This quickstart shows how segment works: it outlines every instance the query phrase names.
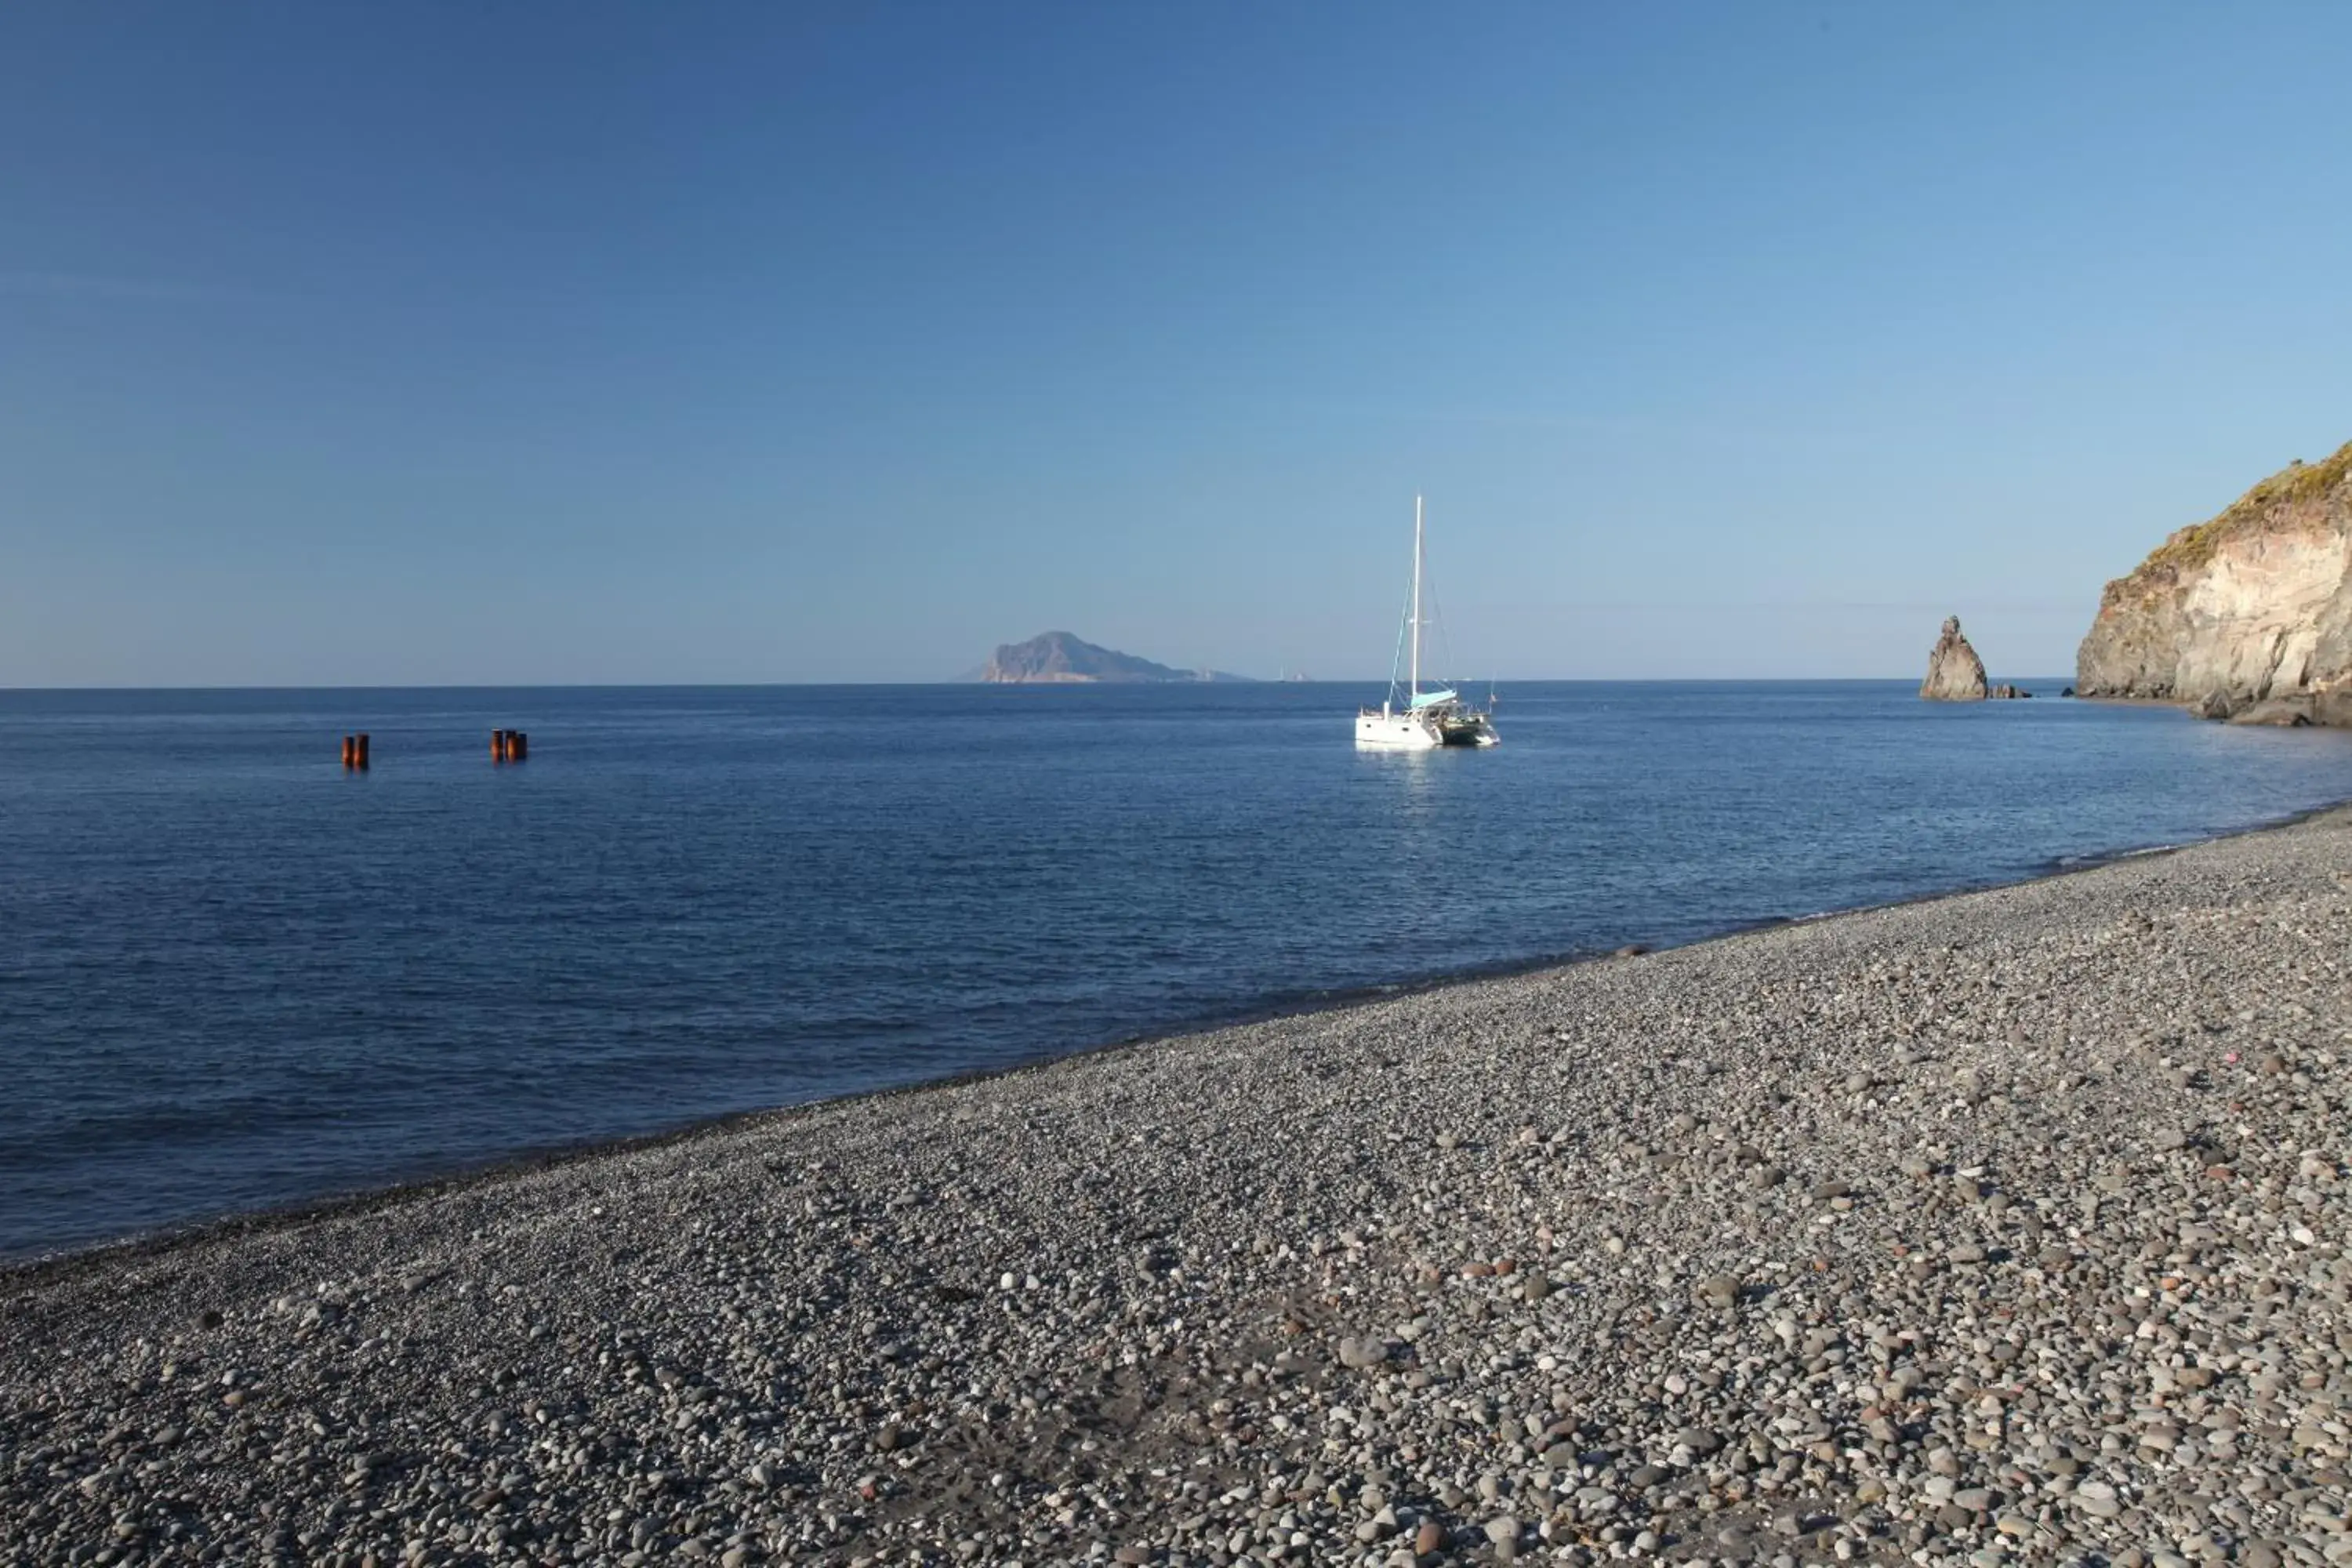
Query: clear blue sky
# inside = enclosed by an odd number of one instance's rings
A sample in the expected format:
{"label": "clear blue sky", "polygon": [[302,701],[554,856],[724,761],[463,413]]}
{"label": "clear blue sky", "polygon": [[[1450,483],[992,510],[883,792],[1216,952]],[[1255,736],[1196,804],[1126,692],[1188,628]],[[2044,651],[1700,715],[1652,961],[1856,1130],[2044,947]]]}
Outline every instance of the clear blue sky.
{"label": "clear blue sky", "polygon": [[950,5],[27,4],[0,8],[0,685],[935,679],[1050,626],[1174,663],[1344,678],[1386,674],[1416,489],[1430,496],[1433,572],[1458,668],[1504,677],[1915,675],[1944,613],[1960,612],[1996,674],[2064,672],[2104,581],[2273,469],[2352,438],[2350,6],[2105,5]]}

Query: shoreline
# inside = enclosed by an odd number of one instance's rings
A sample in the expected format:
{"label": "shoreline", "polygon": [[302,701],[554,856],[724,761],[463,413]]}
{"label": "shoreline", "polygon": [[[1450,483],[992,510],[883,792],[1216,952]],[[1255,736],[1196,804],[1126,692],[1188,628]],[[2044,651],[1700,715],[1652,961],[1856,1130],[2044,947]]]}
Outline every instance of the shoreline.
{"label": "shoreline", "polygon": [[[382,1212],[407,1201],[445,1195],[486,1184],[755,1128],[828,1107],[885,1101],[940,1089],[1028,1075],[1069,1062],[1139,1051],[1228,1029],[1304,1019],[1368,1005],[1490,982],[1529,978],[1630,956],[1622,950],[1550,955],[1454,970],[1422,979],[1307,994],[1313,999],[1291,1005],[1252,1005],[1174,1026],[1043,1054],[1016,1062],[801,1101],[722,1111],[647,1132],[586,1139],[523,1150],[281,1205],[217,1214],[127,1236],[12,1257],[0,1253],[0,1300],[20,1284],[60,1277],[82,1265],[168,1254],[184,1246],[299,1226],[310,1221]],[[2021,877],[1969,884],[1878,903],[1749,921],[1671,945],[1641,948],[1641,955],[1684,951],[1790,927],[1808,926],[2039,883],[2232,839],[2283,831],[2352,807],[2351,796],[2244,826],[2177,843],[2116,850],[2072,862],[2053,862]]]}
{"label": "shoreline", "polygon": [[[446,1195],[486,1184],[755,1128],[828,1107],[876,1102],[1035,1073],[1068,1062],[1139,1051],[1227,1029],[1306,1019],[1353,1007],[1490,982],[1528,978],[1633,956],[1622,950],[1553,955],[1459,969],[1416,980],[1307,994],[1314,999],[1291,1005],[1254,1005],[1176,1026],[1047,1053],[1016,1062],[801,1101],[718,1112],[653,1131],[588,1139],[523,1150],[287,1204],[222,1213],[110,1239],[73,1245],[59,1250],[0,1257],[0,1302],[20,1283],[58,1277],[79,1265],[169,1254],[183,1246],[299,1226],[310,1221],[382,1212],[407,1201]],[[2113,851],[2073,862],[2052,862],[2022,877],[1974,883],[1872,904],[1749,921],[1671,945],[1640,948],[1640,956],[1684,951],[1786,928],[1818,924],[2036,884],[2119,864],[2257,835],[2276,833],[2352,808],[2352,795],[2242,827],[2175,843]]]}
{"label": "shoreline", "polygon": [[0,1277],[0,1561],[413,1563],[1158,1563],[1163,1568],[1634,1561],[1916,1563],[2339,1561],[2351,1546],[2352,1443],[2352,807],[2009,886],[1760,930],[1643,956],[1477,981],[1057,1060],[984,1079],[817,1104],[575,1157]]}

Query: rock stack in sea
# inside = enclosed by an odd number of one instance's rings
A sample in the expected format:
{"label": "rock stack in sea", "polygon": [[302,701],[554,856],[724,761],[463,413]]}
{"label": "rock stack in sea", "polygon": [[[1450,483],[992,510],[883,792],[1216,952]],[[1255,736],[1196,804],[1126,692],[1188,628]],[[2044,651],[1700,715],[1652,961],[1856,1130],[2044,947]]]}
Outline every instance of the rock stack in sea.
{"label": "rock stack in sea", "polygon": [[1950,616],[1944,622],[1938,640],[1930,652],[1927,674],[1919,691],[1923,700],[1945,701],[1974,701],[1985,700],[1989,694],[1986,672],[1980,658],[1961,631],[1958,617]]}
{"label": "rock stack in sea", "polygon": [[2130,574],[2107,584],[2095,621],[2078,651],[2076,689],[2080,696],[2153,699],[2181,703],[2208,717],[2266,723],[2352,723],[2352,443],[2320,463],[2297,463],[2263,481],[2213,520],[2175,532]]}
{"label": "rock stack in sea", "polygon": [[671,1141],[0,1274],[0,1562],[404,1563],[1429,1565],[1507,1563],[2321,1568],[2351,1561],[2352,812],[2309,823],[2045,881],[1278,1019],[920,1091],[807,1108]]}

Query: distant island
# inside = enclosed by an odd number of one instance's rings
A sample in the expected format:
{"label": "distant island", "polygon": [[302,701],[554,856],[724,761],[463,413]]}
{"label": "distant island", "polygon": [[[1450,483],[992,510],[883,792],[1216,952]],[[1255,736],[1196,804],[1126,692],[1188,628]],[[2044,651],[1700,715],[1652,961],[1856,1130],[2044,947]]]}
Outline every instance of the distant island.
{"label": "distant island", "polygon": [[1242,681],[1249,678],[1212,670],[1184,670],[1090,643],[1065,631],[1048,631],[1022,643],[1000,645],[977,678],[990,683],[1179,683]]}

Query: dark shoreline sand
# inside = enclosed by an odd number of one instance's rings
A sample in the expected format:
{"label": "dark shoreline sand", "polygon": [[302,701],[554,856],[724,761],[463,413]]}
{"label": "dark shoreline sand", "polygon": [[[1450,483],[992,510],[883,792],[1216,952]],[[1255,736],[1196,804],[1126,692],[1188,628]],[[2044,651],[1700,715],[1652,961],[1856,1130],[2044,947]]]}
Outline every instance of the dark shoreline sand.
{"label": "dark shoreline sand", "polygon": [[924,1088],[814,1105],[11,1268],[0,1283],[0,1561],[542,1561],[1358,1562],[1637,1558],[1888,1561],[2345,1561],[2345,1527],[2347,1061],[2352,1058],[2352,811],[2000,889],[1782,925],[1659,953],[1465,981]]}

